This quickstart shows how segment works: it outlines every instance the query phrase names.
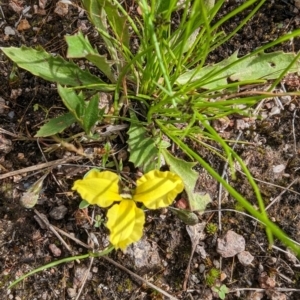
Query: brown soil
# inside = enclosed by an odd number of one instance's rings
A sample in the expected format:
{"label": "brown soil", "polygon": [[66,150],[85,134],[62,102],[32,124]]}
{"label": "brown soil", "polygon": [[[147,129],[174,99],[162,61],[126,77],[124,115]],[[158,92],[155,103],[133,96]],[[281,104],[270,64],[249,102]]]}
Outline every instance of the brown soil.
{"label": "brown soil", "polygon": [[[213,266],[221,269],[222,276],[226,276],[223,282],[231,291],[225,299],[300,299],[300,263],[291,259],[283,252],[275,248],[270,249],[262,226],[252,219],[235,211],[222,211],[222,231],[207,235],[199,244],[206,250],[206,258],[197,250],[192,257],[186,291],[182,290],[192,246],[185,224],[168,211],[148,212],[144,238],[141,245],[143,255],[139,258],[135,247],[124,253],[115,250],[108,257],[138,274],[178,299],[213,299],[206,277]],[[80,264],[71,262],[55,266],[31,276],[10,290],[6,288],[14,280],[27,272],[61,258],[84,254],[88,252],[83,246],[65,237],[65,241],[72,248],[71,252],[67,250],[49,228],[44,228],[36,221],[34,209],[26,209],[20,205],[20,198],[26,189],[44,173],[27,172],[2,179],[0,189],[0,299],[71,299],[79,291],[85,272],[92,260],[92,265],[80,299],[168,299],[103,258],[81,260]],[[262,121],[253,121],[249,128],[242,129],[235,127],[238,117],[232,117],[230,125],[221,134],[228,139],[235,140],[241,131],[240,140],[249,143],[237,145],[235,149],[243,159],[257,181],[266,204],[275,201],[268,211],[273,220],[296,241],[300,242],[300,207],[299,200],[300,144],[299,97],[293,96],[286,102],[281,113],[272,115],[274,100],[265,103],[263,108],[268,117]],[[36,77],[20,69],[16,70],[16,76],[11,80],[13,65],[0,51],[0,176],[9,172],[73,156],[65,149],[59,148],[53,140],[47,139],[39,141],[33,137],[44,120],[56,116],[65,110],[54,85]],[[94,161],[70,159],[54,168],[44,182],[44,188],[35,210],[46,215],[50,223],[85,243],[90,243],[89,238],[92,232],[98,240],[100,250],[107,244],[107,232],[103,225],[96,229],[89,222],[91,210],[87,213],[78,209],[80,201],[78,195],[70,193],[72,183],[86,172],[88,165],[98,165],[99,160],[96,156]],[[77,7],[70,7],[67,15],[62,17],[54,13],[56,0],[46,5],[46,15],[33,14],[29,21],[31,28],[6,37],[4,31],[6,26],[14,27],[20,16],[4,1],[1,5],[5,18],[0,20],[0,47],[25,45],[30,46],[42,45],[47,51],[65,56],[66,48],[63,36],[77,31],[79,24],[89,24],[85,15],[80,16]],[[284,1],[267,1],[257,15],[228,43],[212,53],[209,58],[211,62],[219,62],[237,50],[243,55],[263,44],[299,27],[299,13],[291,3]],[[230,228],[246,239],[246,249],[255,257],[251,265],[245,267],[235,258],[224,258],[220,266],[220,256],[216,251],[217,238],[222,237]],[[255,197],[243,174],[238,172],[235,181],[229,176],[230,183],[250,201],[255,204]],[[208,210],[218,209],[218,184],[208,176],[202,175],[201,188],[213,195],[213,201]],[[222,174],[225,164],[205,149],[198,149],[200,155]],[[221,195],[222,208],[240,210],[236,202],[223,191]],[[300,51],[300,38],[275,48],[295,52]],[[289,91],[299,90],[299,77],[285,81],[284,86]],[[202,214],[201,220],[217,224],[219,215],[215,212]],[[67,210],[62,219],[52,219],[53,209],[63,205]],[[228,1],[222,9],[220,15],[225,14],[233,8],[236,2]],[[83,147],[101,150],[105,141],[99,141]],[[126,147],[120,137],[112,141],[116,150]],[[237,25],[233,22],[224,25],[224,30],[227,34]],[[262,298],[256,297],[251,289],[258,291],[263,287]],[[95,208],[95,214],[104,217],[104,212],[99,208]],[[286,251],[285,247],[276,240],[274,245]],[[277,173],[274,168],[284,164],[284,169]],[[51,149],[51,153],[44,153],[41,149]],[[126,1],[128,10],[133,3]],[[28,1],[27,5],[34,6],[33,1]],[[127,136],[125,131],[119,133],[123,137]],[[265,271],[268,281],[262,279]],[[272,280],[279,294],[273,289]],[[93,36],[91,27],[87,33]],[[205,171],[198,167],[200,175]],[[62,253],[55,257],[58,250]]]}

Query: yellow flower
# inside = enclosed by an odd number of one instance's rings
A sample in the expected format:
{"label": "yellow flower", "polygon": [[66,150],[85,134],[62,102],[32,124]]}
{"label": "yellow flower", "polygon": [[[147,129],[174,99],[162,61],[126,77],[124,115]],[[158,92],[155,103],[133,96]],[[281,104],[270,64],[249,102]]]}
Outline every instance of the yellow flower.
{"label": "yellow flower", "polygon": [[144,211],[136,206],[136,202],[143,203],[149,209],[154,209],[166,207],[170,205],[178,194],[183,191],[184,186],[180,177],[171,172],[162,172],[158,170],[151,171],[137,180],[137,186],[133,194],[132,199],[122,198],[119,192],[119,179],[118,175],[112,172],[108,171],[101,172],[96,169],[91,169],[82,180],[76,180],[72,189],[77,191],[85,201],[91,204],[97,205],[104,208],[110,206],[115,202],[119,202],[119,204],[115,204],[108,210],[107,215],[108,220],[106,225],[110,232],[110,243],[117,249],[119,248],[123,250],[130,244],[140,240],[143,234],[143,228],[145,221],[145,216]]}

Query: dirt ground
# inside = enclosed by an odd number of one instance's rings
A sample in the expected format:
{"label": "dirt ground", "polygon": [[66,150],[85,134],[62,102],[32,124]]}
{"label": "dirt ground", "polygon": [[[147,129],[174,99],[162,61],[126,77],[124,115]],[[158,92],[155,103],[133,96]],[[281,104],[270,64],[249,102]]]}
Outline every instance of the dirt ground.
{"label": "dirt ground", "polygon": [[[169,299],[106,259],[98,258],[69,262],[36,273],[9,290],[8,285],[18,277],[36,268],[62,258],[89,253],[85,246],[63,235],[64,246],[51,229],[62,230],[83,243],[103,249],[107,244],[107,232],[103,225],[96,229],[90,222],[90,214],[106,216],[100,208],[87,211],[79,210],[80,196],[70,192],[73,181],[79,178],[93,165],[98,166],[100,161],[96,154],[92,162],[61,148],[51,139],[36,140],[33,136],[46,119],[58,115],[65,109],[57,93],[55,85],[33,76],[25,71],[18,69],[0,51],[0,299],[74,299],[83,285],[83,289],[79,299]],[[203,222],[218,224],[218,198],[222,201],[222,231],[205,230],[192,256],[192,245],[187,226],[169,210],[147,212],[147,221],[143,240],[125,252],[114,251],[107,257],[122,265],[168,293],[176,299],[219,299],[209,288],[208,279],[212,268],[221,269],[220,280],[230,290],[225,299],[300,299],[300,263],[278,240],[270,250],[262,225],[245,215],[240,207],[224,190],[220,192],[217,184],[198,166],[200,181],[199,189],[209,192],[213,199],[207,210],[199,219],[199,231]],[[220,133],[227,139],[248,142],[235,145],[235,149],[245,162],[259,185],[270,216],[291,238],[300,243],[300,144],[299,95],[267,100],[262,106],[264,120],[242,120],[233,115],[228,126]],[[62,36],[75,33],[80,28],[89,34],[91,42],[100,43],[89,24],[86,16],[75,6],[70,6],[65,16],[56,12],[56,1],[49,1],[44,8],[45,16],[40,10],[37,1],[15,2],[15,6],[9,5],[8,0],[0,2],[0,47],[25,45],[30,46],[42,45],[47,51],[65,56],[67,47]],[[243,55],[283,34],[300,27],[300,14],[293,1],[266,1],[256,16],[228,43],[212,53],[209,58],[209,62],[219,62],[237,50]],[[236,257],[224,258],[216,251],[218,238],[222,238],[230,230],[245,238],[245,248],[253,257],[253,262],[244,266]],[[44,182],[44,188],[35,209],[26,209],[20,205],[20,199],[25,190],[41,176],[47,162],[56,165]],[[237,172],[237,178],[233,181],[228,173],[228,181],[251,202],[256,203],[255,197],[242,172]],[[222,174],[226,164],[206,150],[199,147],[198,153]],[[299,75],[285,80],[277,90],[299,91]],[[295,39],[273,49],[298,52],[300,48],[300,39]],[[19,20],[18,7],[30,7],[28,18],[29,26]],[[122,138],[118,137],[112,141],[115,151],[128,147]],[[236,5],[236,1],[227,1],[220,12],[219,17],[229,12]],[[224,25],[224,31],[228,34],[240,21],[236,19]],[[103,148],[104,140],[83,147],[99,151]],[[36,217],[40,213],[44,214],[53,227],[47,226]],[[135,1],[125,1],[125,9],[136,9]],[[75,127],[65,135],[75,134],[79,130]],[[4,176],[11,171],[17,171],[14,176]],[[125,139],[127,131],[118,133]],[[283,105],[278,109],[278,100]]]}

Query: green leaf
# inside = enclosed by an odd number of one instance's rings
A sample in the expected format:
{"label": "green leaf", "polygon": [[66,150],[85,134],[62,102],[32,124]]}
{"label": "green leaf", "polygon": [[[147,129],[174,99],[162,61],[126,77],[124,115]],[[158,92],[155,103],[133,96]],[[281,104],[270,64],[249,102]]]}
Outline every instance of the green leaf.
{"label": "green leaf", "polygon": [[39,130],[35,136],[36,137],[45,137],[54,135],[61,132],[73,124],[76,120],[72,113],[69,112],[56,118],[51,119],[48,123],[44,124]]}
{"label": "green leaf", "polygon": [[83,95],[82,93],[78,94],[72,89],[68,88],[65,88],[60,85],[58,85],[58,92],[62,99],[64,104],[68,109],[80,123],[82,126],[82,120],[85,108],[85,104],[84,100]]}
{"label": "green leaf", "polygon": [[[276,79],[289,65],[295,57],[295,53],[285,53],[281,52],[266,53],[262,53],[245,58],[245,59],[237,57],[238,53],[236,52],[230,57],[217,64],[204,67],[199,70],[190,70],[183,74],[177,79],[177,83],[183,85],[187,83],[202,79],[204,83],[203,83],[202,88],[213,89],[226,86],[229,82],[236,81],[252,80],[265,79],[265,80]],[[289,71],[289,73],[296,73],[300,74],[300,62],[297,62]],[[209,83],[204,82],[206,76],[208,79]],[[212,75],[217,72],[221,72],[219,74]],[[198,84],[202,84],[200,80]]]}
{"label": "green leaf", "polygon": [[132,122],[128,132],[129,137],[127,142],[129,146],[130,156],[129,160],[137,167],[142,167],[144,172],[150,171],[154,169],[159,169],[160,167],[158,160],[158,154],[159,152],[155,144],[155,140],[151,137],[147,136],[148,134],[144,127],[139,124],[137,119],[134,113],[130,114]]}
{"label": "green leaf", "polygon": [[77,34],[69,36],[65,36],[65,39],[68,46],[67,57],[70,58],[81,58],[86,57],[87,54],[97,54],[98,52],[94,50],[94,49],[88,40],[82,33],[83,32],[78,32]]}
{"label": "green leaf", "polygon": [[98,106],[99,102],[99,95],[97,94],[93,96],[89,102],[86,108],[83,120],[84,124],[85,132],[89,134],[92,128],[98,120],[98,114],[99,110]]}
{"label": "green leaf", "polygon": [[198,223],[199,223],[199,219],[197,215],[191,211],[182,209],[178,209],[173,207],[169,207],[169,208],[172,212],[173,213],[181,220],[187,225],[194,225]]}
{"label": "green leaf", "polygon": [[195,188],[198,178],[198,173],[192,169],[197,163],[183,161],[183,160],[176,158],[170,154],[166,149],[162,149],[162,153],[166,161],[169,166],[171,171],[175,173],[182,178],[188,198],[190,209],[192,211],[204,211],[207,205],[207,204],[211,202],[211,196],[207,193],[202,193],[194,192]]}
{"label": "green leaf", "polygon": [[107,16],[103,6],[107,5],[108,1],[104,1],[105,2],[104,4],[102,0],[82,0],[84,7],[88,13],[90,20],[94,25],[101,35],[106,46],[108,51],[109,51],[111,57],[118,65],[119,61],[118,56],[116,49],[116,48],[113,43],[111,38],[109,36],[109,30],[107,22]]}
{"label": "green leaf", "polygon": [[94,50],[92,46],[86,37],[85,38],[81,32],[77,34],[72,36],[66,36],[65,38],[68,45],[68,49],[67,56],[69,58],[82,58],[84,57],[94,64],[101,71],[109,78],[111,82],[117,82],[112,72],[112,68],[113,62],[108,61],[105,55],[101,55],[95,50]]}
{"label": "green leaf", "polygon": [[129,49],[129,28],[127,22],[127,18],[119,13],[117,7],[110,2],[111,1],[103,0],[98,0],[104,8],[107,15],[107,18],[119,43],[123,45]]}
{"label": "green leaf", "polygon": [[83,200],[82,200],[79,205],[79,208],[82,209],[86,208],[90,205],[87,201]]}
{"label": "green leaf", "polygon": [[82,0],[84,7],[88,13],[89,15],[90,20],[97,29],[105,29],[103,25],[102,18],[102,13],[103,9],[100,4],[101,3],[96,0]]}
{"label": "green leaf", "polygon": [[48,53],[42,49],[37,50],[23,46],[20,48],[13,47],[5,48],[1,47],[1,50],[12,60],[20,67],[30,72],[34,75],[38,76],[44,79],[49,81],[56,82],[62,85],[75,86],[105,84],[99,78],[91,74],[87,71],[81,69],[75,64],[71,62],[65,61],[62,57],[58,56],[55,57]]}
{"label": "green leaf", "polygon": [[99,70],[103,72],[112,83],[116,83],[116,79],[113,73],[112,72],[112,68],[113,62],[109,62],[106,57],[107,56],[96,54],[89,54],[86,56],[86,60],[87,59],[95,65]]}
{"label": "green leaf", "polygon": [[163,13],[170,10],[172,7],[174,10],[174,6],[178,3],[173,0],[158,0],[156,3],[156,13],[155,11],[156,15],[157,15],[161,13]]}

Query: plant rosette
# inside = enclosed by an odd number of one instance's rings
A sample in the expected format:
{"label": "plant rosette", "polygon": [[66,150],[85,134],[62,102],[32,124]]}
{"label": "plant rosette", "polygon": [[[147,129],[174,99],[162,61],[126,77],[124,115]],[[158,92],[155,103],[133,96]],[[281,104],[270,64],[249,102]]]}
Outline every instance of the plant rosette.
{"label": "plant rosette", "polygon": [[[107,214],[107,221],[106,226],[110,231],[110,235],[109,239],[114,248],[123,250],[129,245],[140,240],[143,234],[143,229],[145,221],[145,212],[135,204],[142,203],[147,209],[155,209],[167,207],[172,203],[177,195],[183,191],[184,187],[182,179],[177,175],[169,171],[163,172],[156,170],[152,170],[137,180],[135,189],[131,195],[126,194],[126,196],[121,193],[119,189],[119,176],[113,172],[107,171],[100,172],[98,169],[92,169],[82,179],[75,181],[72,190],[76,190],[84,200],[90,204],[99,206],[103,208],[109,207]],[[113,202],[119,202],[116,204]]]}

